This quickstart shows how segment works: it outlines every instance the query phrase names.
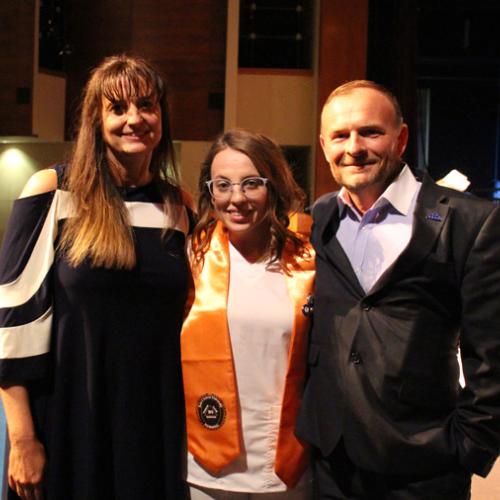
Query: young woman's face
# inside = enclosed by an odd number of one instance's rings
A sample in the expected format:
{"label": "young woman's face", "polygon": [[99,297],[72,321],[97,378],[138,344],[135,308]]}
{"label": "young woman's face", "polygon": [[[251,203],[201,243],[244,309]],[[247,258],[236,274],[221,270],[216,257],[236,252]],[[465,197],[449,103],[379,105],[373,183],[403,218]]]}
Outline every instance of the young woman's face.
{"label": "young woman's face", "polygon": [[117,159],[122,159],[129,155],[137,157],[150,155],[160,141],[162,133],[161,108],[156,98],[145,96],[128,100],[111,101],[104,97],[102,103],[102,136],[107,147]]}
{"label": "young woman's face", "polygon": [[216,216],[228,230],[231,238],[236,238],[257,236],[263,228],[263,224],[266,214],[268,198],[268,188],[261,180],[261,175],[249,157],[238,151],[228,148],[216,153],[211,166],[211,179],[215,181],[227,181],[222,184],[226,193],[222,194],[212,187],[212,201]]}

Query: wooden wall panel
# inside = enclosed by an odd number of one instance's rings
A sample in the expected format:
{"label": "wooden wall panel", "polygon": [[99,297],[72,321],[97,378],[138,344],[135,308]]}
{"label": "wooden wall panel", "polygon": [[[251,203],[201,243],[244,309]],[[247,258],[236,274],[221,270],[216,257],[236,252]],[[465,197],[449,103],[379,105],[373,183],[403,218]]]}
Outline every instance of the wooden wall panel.
{"label": "wooden wall panel", "polygon": [[88,76],[89,69],[100,61],[104,56],[122,52],[138,54],[152,61],[167,79],[171,112],[171,122],[174,138],[180,140],[210,140],[223,128],[223,99],[225,68],[226,0],[185,0],[181,2],[174,0],[108,0],[104,2],[90,2],[82,0],[69,0],[72,18],[68,21],[68,32],[75,50],[68,67],[68,117],[70,122],[75,110],[75,102],[79,100],[81,90]]}
{"label": "wooden wall panel", "polygon": [[65,11],[66,24],[65,29],[67,41],[71,45],[72,54],[66,58],[67,87],[66,92],[66,132],[67,138],[71,138],[83,87],[88,79],[90,70],[98,64],[104,57],[119,53],[130,52],[131,48],[132,28],[132,6],[133,0],[111,0],[92,2],[85,0],[67,0]]}
{"label": "wooden wall panel", "polygon": [[168,81],[171,115],[171,123],[175,140],[211,140],[223,127],[223,109],[225,77],[225,49],[227,5],[226,0],[185,0],[181,2],[170,0],[163,1],[159,9],[157,0],[142,0],[135,3],[133,22],[133,49],[153,60],[164,73]]}
{"label": "wooden wall panel", "polygon": [[[318,121],[323,104],[332,90],[343,82],[355,79],[365,78],[367,61],[368,0],[320,0],[320,9],[318,79]],[[329,166],[324,157],[318,141],[316,158],[314,192],[314,197],[316,198],[327,192],[337,189],[330,172]]]}
{"label": "wooden wall panel", "polygon": [[[2,116],[0,120],[0,135],[32,135],[33,60],[34,25],[35,15],[35,0],[25,0],[21,1],[0,1],[0,106],[2,110]],[[19,98],[23,102],[18,102]]]}

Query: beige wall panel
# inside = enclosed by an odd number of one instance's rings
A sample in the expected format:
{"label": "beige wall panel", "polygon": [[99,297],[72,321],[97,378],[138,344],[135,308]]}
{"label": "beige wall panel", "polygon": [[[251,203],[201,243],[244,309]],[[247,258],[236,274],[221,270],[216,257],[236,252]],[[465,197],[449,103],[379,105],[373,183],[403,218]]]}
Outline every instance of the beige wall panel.
{"label": "beige wall panel", "polygon": [[270,136],[279,143],[283,145],[311,145],[311,132],[314,122],[314,109],[316,102],[314,91],[314,79],[312,75],[248,74],[238,74],[237,114],[237,126],[260,132]]}
{"label": "beige wall panel", "polygon": [[198,181],[201,165],[212,143],[208,141],[182,141],[180,150],[179,161],[182,182],[184,187],[186,188],[196,201],[198,194]]}

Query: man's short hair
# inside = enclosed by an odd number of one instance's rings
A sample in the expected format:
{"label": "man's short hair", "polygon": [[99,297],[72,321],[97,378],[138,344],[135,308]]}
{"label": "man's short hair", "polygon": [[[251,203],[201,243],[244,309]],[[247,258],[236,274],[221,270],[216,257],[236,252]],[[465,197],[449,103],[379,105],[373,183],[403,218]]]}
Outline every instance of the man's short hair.
{"label": "man's short hair", "polygon": [[378,91],[387,97],[393,106],[396,118],[396,123],[400,126],[403,122],[403,116],[400,105],[396,97],[389,89],[382,85],[369,80],[352,80],[354,81],[349,81],[339,86],[332,91],[326,100],[323,108],[332,100],[336,97],[349,94],[358,89],[366,88]]}

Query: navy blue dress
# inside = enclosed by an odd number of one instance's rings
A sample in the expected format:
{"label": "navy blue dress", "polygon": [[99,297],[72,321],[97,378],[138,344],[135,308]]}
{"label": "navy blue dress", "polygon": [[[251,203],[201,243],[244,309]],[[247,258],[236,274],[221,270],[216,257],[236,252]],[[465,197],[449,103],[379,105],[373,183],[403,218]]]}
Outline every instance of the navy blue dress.
{"label": "navy blue dress", "polygon": [[[183,432],[183,411],[179,337],[188,287],[189,273],[185,250],[185,239],[189,225],[186,207],[180,207],[180,217],[165,217],[159,188],[153,184],[125,191],[124,196],[136,242],[137,265],[131,271],[92,268],[87,262],[73,269],[56,247],[64,220],[71,216],[71,194],[60,190],[15,201],[0,256],[0,381],[22,383],[28,387],[36,429],[47,453],[46,498],[63,500],[76,499],[173,499],[181,499],[181,443]],[[160,237],[165,225],[174,229],[168,240]]]}

